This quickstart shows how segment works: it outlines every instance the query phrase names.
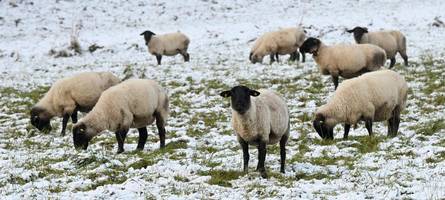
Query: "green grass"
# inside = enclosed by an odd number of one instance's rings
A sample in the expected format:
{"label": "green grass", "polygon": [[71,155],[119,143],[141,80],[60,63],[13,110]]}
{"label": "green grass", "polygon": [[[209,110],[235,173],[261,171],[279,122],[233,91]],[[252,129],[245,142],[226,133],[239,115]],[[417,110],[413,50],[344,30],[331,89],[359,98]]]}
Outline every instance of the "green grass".
{"label": "green grass", "polygon": [[184,140],[178,140],[180,141],[171,142],[166,145],[165,148],[156,150],[148,153],[143,151],[136,151],[134,154],[138,156],[141,159],[129,165],[128,168],[138,169],[145,168],[154,164],[158,162],[161,158],[161,156],[175,153],[177,149],[186,149],[188,145],[187,146],[188,141]]}
{"label": "green grass", "polygon": [[239,177],[244,175],[244,173],[240,171],[228,170],[229,171],[219,170],[212,170],[208,171],[200,171],[198,174],[202,176],[211,176],[210,180],[208,182],[209,184],[222,186],[227,187],[232,187],[232,183],[231,185],[230,181],[240,178]]}
{"label": "green grass", "polygon": [[437,163],[445,161],[445,151],[442,151],[438,153],[433,156],[428,158],[425,160],[426,162],[431,164],[432,163]]}
{"label": "green grass", "polygon": [[430,136],[440,131],[440,130],[445,129],[445,119],[436,119],[438,120],[430,121],[429,121],[425,123],[417,125],[418,126],[411,127],[416,133],[417,134],[425,135],[426,136]]}

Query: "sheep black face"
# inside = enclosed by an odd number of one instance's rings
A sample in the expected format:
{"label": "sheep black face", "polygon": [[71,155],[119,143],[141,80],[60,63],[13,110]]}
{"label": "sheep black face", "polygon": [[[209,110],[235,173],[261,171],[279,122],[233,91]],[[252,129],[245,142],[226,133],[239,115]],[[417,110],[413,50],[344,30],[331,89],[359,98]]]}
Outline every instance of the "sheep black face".
{"label": "sheep black face", "polygon": [[76,124],[73,128],[73,139],[74,145],[76,149],[81,148],[82,148],[85,150],[87,149],[89,142],[92,138],[93,136],[92,132],[94,131],[89,129],[84,123],[79,123],[81,124]]}
{"label": "sheep black face", "polygon": [[360,27],[358,26],[353,29],[349,30],[346,31],[349,33],[353,33],[354,37],[354,39],[355,39],[357,43],[359,43],[362,37],[365,33],[368,33],[368,29],[365,27]]}
{"label": "sheep black face", "polygon": [[261,94],[258,91],[252,90],[245,86],[235,86],[230,90],[221,92],[220,96],[225,97],[231,97],[231,105],[232,109],[233,109],[241,115],[246,113],[250,107],[251,103],[250,95],[251,96],[257,96]]}
{"label": "sheep black face", "polygon": [[157,35],[156,34],[148,30],[146,31],[145,31],[139,35],[143,35],[146,42],[147,45],[151,39],[151,38],[153,35]]}
{"label": "sheep black face", "polygon": [[306,53],[310,53],[316,56],[317,54],[317,52],[321,44],[321,41],[318,39],[311,37],[307,39],[306,39],[300,48],[300,52],[303,54]]}
{"label": "sheep black face", "polygon": [[330,127],[326,122],[325,124],[326,118],[322,115],[317,113],[316,118],[313,122],[313,126],[314,128],[322,139],[333,139],[333,127]]}
{"label": "sheep black face", "polygon": [[263,56],[262,56],[252,53],[250,53],[249,58],[252,63],[253,64],[258,63],[256,62],[262,63],[263,58],[265,57]]}
{"label": "sheep black face", "polygon": [[51,131],[52,127],[51,128],[50,121],[51,117],[50,116],[46,111],[45,109],[37,107],[33,107],[31,110],[31,118],[30,120],[32,125],[38,129],[40,131],[46,130]]}

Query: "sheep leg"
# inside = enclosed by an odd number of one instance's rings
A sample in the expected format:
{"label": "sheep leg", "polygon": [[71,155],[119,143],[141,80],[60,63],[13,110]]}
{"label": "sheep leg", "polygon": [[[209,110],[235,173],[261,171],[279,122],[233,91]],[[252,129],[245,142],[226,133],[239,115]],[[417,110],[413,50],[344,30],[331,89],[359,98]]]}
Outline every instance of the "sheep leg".
{"label": "sheep leg", "polygon": [[143,128],[138,128],[139,136],[138,144],[136,150],[140,150],[141,151],[143,150],[147,140],[147,128],[145,127],[141,127]]}
{"label": "sheep leg", "polygon": [[155,112],[156,124],[157,127],[160,140],[160,148],[164,148],[165,146],[165,136],[166,132],[165,127],[165,122],[163,118],[160,114],[159,112]]}
{"label": "sheep leg", "polygon": [[261,177],[266,178],[267,178],[267,175],[264,164],[265,166],[266,150],[266,143],[262,141],[260,141],[258,145],[258,153],[259,151],[258,160],[258,169],[260,173]]}
{"label": "sheep leg", "polygon": [[129,129],[120,129],[122,130],[117,130],[115,133],[116,138],[118,143],[118,150],[117,152],[118,154],[124,152],[124,143],[128,130]]}
{"label": "sheep leg", "polygon": [[372,119],[366,119],[365,122],[366,129],[367,129],[370,136],[372,135]]}
{"label": "sheep leg", "polygon": [[156,54],[156,57],[158,65],[161,65],[162,55]]}
{"label": "sheep leg", "polygon": [[396,59],[395,58],[391,58],[390,60],[390,64],[389,69],[390,69],[395,65]]}
{"label": "sheep leg", "polygon": [[250,158],[248,150],[248,143],[238,136],[238,140],[241,146],[243,153],[243,172],[246,173],[248,172],[248,163]]}
{"label": "sheep leg", "polygon": [[345,122],[344,129],[344,135],[343,139],[347,139],[348,138],[348,134],[350,130],[351,125],[350,124],[346,124]]}
{"label": "sheep leg", "polygon": [[295,50],[294,55],[295,53],[295,57],[294,62],[295,60],[300,61],[300,55],[297,50],[296,52]]}
{"label": "sheep leg", "polygon": [[389,136],[393,136],[394,128],[394,120],[395,122],[394,117],[393,115],[387,122],[388,122],[388,131],[387,135]]}
{"label": "sheep leg", "polygon": [[408,55],[407,57],[406,52],[402,52],[404,53],[400,52],[400,54],[402,57],[404,61],[404,65],[407,66],[408,66]]}
{"label": "sheep leg", "polygon": [[78,115],[77,117],[78,112],[77,108],[76,108],[71,115],[71,118],[73,123],[77,123],[78,119]]}
{"label": "sheep leg", "polygon": [[177,49],[177,53],[178,52],[183,56],[184,60],[184,62],[188,62],[189,60],[189,54],[185,51],[187,50],[183,50]]}
{"label": "sheep leg", "polygon": [[279,54],[277,53],[275,54],[277,62],[279,62]]}
{"label": "sheep leg", "polygon": [[275,62],[274,54],[270,54],[270,63],[271,65],[274,61]]}
{"label": "sheep leg", "polygon": [[336,90],[338,86],[338,80],[339,82],[338,77],[339,76],[332,75],[332,79],[335,87],[335,91]]}
{"label": "sheep leg", "polygon": [[329,136],[328,137],[330,138],[327,138],[333,140],[334,138],[334,133],[333,132],[334,128],[330,128],[329,131]]}
{"label": "sheep leg", "polygon": [[65,136],[66,129],[68,121],[70,117],[70,116],[69,114],[65,114],[64,116],[63,114],[62,122],[62,126],[61,135],[64,136]]}
{"label": "sheep leg", "polygon": [[302,54],[302,61],[304,64],[305,60],[305,54],[304,53],[300,53]]}
{"label": "sheep leg", "polygon": [[280,141],[280,159],[281,157],[280,162],[281,166],[280,167],[280,171],[281,173],[285,173],[285,168],[286,152],[285,145],[286,145],[288,138],[288,134],[284,134],[286,135],[283,135]]}
{"label": "sheep leg", "polygon": [[189,62],[190,56],[188,53],[184,53],[186,54],[183,54],[184,60],[185,62]]}
{"label": "sheep leg", "polygon": [[393,126],[392,130],[393,128],[393,136],[396,136],[398,132],[400,121],[400,110],[398,106],[394,109],[393,114],[394,122]]}

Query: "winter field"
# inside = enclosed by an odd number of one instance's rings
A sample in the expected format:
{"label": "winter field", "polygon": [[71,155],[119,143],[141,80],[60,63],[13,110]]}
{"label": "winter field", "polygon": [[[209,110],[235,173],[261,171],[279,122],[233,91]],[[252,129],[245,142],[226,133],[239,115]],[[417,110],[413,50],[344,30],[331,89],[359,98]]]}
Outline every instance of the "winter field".
{"label": "winter field", "polygon": [[[148,1],[0,0],[0,199],[78,199],[82,198],[109,199],[367,199],[445,199],[445,26],[436,20],[445,20],[445,3],[440,0],[423,1],[409,0],[280,1],[218,1],[214,0]],[[394,70],[404,75],[409,85],[407,109],[403,112],[398,136],[393,138],[386,137],[387,123],[374,123],[374,136],[369,137],[363,123],[351,131],[347,140],[343,140],[343,127],[337,125],[335,141],[322,141],[311,125],[313,114],[317,107],[325,103],[335,90],[330,77],[321,76],[313,59],[308,55],[305,63],[287,61],[288,56],[281,56],[280,63],[268,64],[250,64],[248,57],[252,41],[262,33],[284,27],[295,26],[301,21],[309,36],[321,38],[326,44],[354,42],[351,34],[344,32],[347,27],[366,26],[371,30],[398,29],[406,35],[408,44],[409,67],[403,66],[399,55]],[[53,132],[40,134],[29,122],[29,110],[57,79],[85,71],[110,71],[122,79],[134,77],[157,79],[170,95],[171,116],[168,120],[166,148],[160,151],[156,125],[149,126],[149,136],[144,151],[136,152],[138,133],[132,129],[128,135],[124,153],[116,155],[117,145],[114,133],[106,132],[92,140],[87,151],[76,151],[73,146],[71,124],[65,137],[60,137],[61,119],[52,120]],[[230,100],[219,97],[219,92],[242,83],[255,89],[268,88],[276,90],[286,98],[291,114],[291,134],[287,147],[286,174],[279,173],[279,145],[268,146],[266,160],[269,179],[262,179],[255,170],[258,153],[251,145],[249,174],[242,174],[242,152],[230,125]],[[191,62],[184,64],[181,56],[163,58],[163,65],[157,66],[155,57],[148,54],[141,32],[148,29],[158,34],[180,30],[191,38],[190,52]],[[73,32],[78,35],[81,51],[67,50]],[[94,49],[93,44],[102,48]]]}

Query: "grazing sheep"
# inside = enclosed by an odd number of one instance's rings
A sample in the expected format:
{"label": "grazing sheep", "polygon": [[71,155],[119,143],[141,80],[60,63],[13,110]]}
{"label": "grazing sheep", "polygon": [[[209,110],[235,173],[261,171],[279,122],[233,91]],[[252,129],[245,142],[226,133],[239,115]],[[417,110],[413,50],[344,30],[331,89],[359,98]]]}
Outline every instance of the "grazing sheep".
{"label": "grazing sheep", "polygon": [[159,66],[161,63],[162,55],[169,56],[174,56],[180,53],[183,57],[185,62],[189,62],[190,56],[187,51],[190,41],[188,37],[182,33],[179,32],[160,35],[156,35],[156,34],[152,32],[147,30],[140,34],[144,36],[145,41],[149,51],[151,54],[156,56],[157,62]]}
{"label": "grazing sheep", "polygon": [[33,106],[30,113],[31,117],[31,124],[41,131],[45,129],[51,130],[50,119],[55,116],[62,117],[62,128],[61,133],[64,137],[67,124],[70,117],[71,117],[73,123],[77,123],[77,111],[86,112],[91,110],[98,100],[102,92],[112,86],[117,84],[121,81],[110,72],[84,72],[71,77],[61,79],[54,83],[50,90],[45,95],[37,104]]}
{"label": "grazing sheep", "polygon": [[160,146],[162,149],[165,145],[165,125],[169,110],[168,98],[166,93],[156,81],[140,79],[130,79],[110,88],[103,92],[96,105],[87,115],[74,125],[73,130],[73,141],[76,148],[82,147],[83,149],[87,149],[89,141],[95,136],[106,130],[114,131],[118,144],[118,154],[124,151],[123,145],[127,134],[130,128],[137,128],[139,133],[139,138],[137,150],[143,150],[145,144],[147,139],[147,131],[146,126],[153,123],[156,119],[156,124],[160,139]]}
{"label": "grazing sheep", "polygon": [[[299,54],[298,49],[304,41],[305,37],[305,31],[301,28],[285,28],[280,30],[266,33],[258,38],[255,42],[250,52],[249,59],[252,63],[261,62],[266,55],[270,55],[270,61],[271,65],[275,60],[275,56],[278,62],[278,56],[281,55],[290,54],[290,60],[292,61],[299,60]],[[305,62],[305,56],[306,55],[302,54],[302,61]]]}
{"label": "grazing sheep", "polygon": [[399,31],[386,31],[368,32],[368,29],[365,27],[358,27],[358,26],[353,29],[346,31],[350,33],[353,33],[355,41],[359,44],[373,44],[378,46],[384,49],[386,53],[388,59],[390,59],[390,64],[389,68],[391,69],[394,65],[396,61],[395,57],[397,52],[401,55],[404,60],[405,66],[408,66],[408,57],[406,53],[406,39],[404,35]]}
{"label": "grazing sheep", "polygon": [[232,125],[237,135],[237,138],[243,150],[244,172],[248,173],[248,163],[249,159],[248,144],[255,145],[258,147],[259,157],[257,168],[263,178],[267,178],[266,171],[264,165],[266,154],[266,145],[279,142],[280,146],[281,164],[280,172],[284,173],[286,155],[285,148],[289,135],[290,122],[289,121],[289,112],[286,104],[283,98],[276,93],[270,90],[262,90],[256,91],[244,86],[236,86],[230,90],[222,92],[220,95],[223,97],[231,97],[232,117]]}
{"label": "grazing sheep", "polygon": [[343,44],[328,46],[323,43],[318,39],[310,37],[306,40],[300,48],[301,53],[312,53],[314,59],[318,65],[320,70],[323,75],[331,75],[336,90],[338,83],[338,77],[340,76],[344,78],[352,78],[367,72],[378,70],[382,66],[383,66],[386,60],[386,55],[384,50],[377,46],[369,44]]}
{"label": "grazing sheep", "polygon": [[396,136],[398,131],[400,120],[400,114],[404,109],[406,104],[408,87],[404,77],[394,71],[388,70],[380,70],[373,72],[367,73],[358,77],[344,81],[339,87],[328,103],[322,106],[316,111],[313,126],[319,135],[323,138],[334,139],[333,130],[336,124],[345,123],[344,137],[346,140],[351,125],[356,125],[358,121],[363,120],[370,136],[372,133],[372,123],[388,120],[388,136]]}

